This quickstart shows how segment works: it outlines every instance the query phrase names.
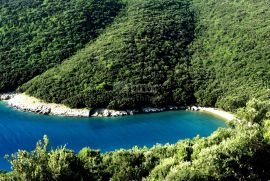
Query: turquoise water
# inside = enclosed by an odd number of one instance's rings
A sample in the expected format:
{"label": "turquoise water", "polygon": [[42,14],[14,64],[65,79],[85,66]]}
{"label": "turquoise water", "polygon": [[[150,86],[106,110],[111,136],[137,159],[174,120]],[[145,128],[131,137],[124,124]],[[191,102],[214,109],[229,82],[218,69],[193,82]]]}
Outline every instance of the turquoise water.
{"label": "turquoise water", "polygon": [[218,118],[204,113],[184,111],[174,111],[158,113],[137,115],[124,117],[110,118],[70,118],[51,116],[47,116],[21,112],[8,107],[2,102],[0,102],[0,169],[10,170],[10,166],[8,162],[3,159],[4,155],[13,153],[20,149],[31,150],[35,148],[36,142],[42,138],[44,134],[48,135],[50,142],[50,147],[54,148],[61,145],[65,145],[69,148],[78,151],[82,148],[88,146],[95,149],[99,149],[103,152],[110,151],[121,148],[131,148],[136,145],[141,146],[146,146],[150,147],[158,143],[174,143],[182,139],[195,137],[196,135],[207,136],[220,127],[226,127],[226,124]]}

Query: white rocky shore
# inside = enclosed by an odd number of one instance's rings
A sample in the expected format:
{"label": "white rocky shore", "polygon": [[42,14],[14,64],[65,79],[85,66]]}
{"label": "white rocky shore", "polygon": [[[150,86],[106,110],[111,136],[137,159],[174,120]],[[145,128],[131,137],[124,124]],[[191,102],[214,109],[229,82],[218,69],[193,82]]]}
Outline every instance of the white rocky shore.
{"label": "white rocky shore", "polygon": [[122,116],[127,115],[134,114],[135,111],[132,110],[128,111],[120,111],[105,109],[97,109],[93,111],[89,112],[91,111],[88,109],[73,109],[61,104],[47,103],[33,97],[31,97],[25,94],[16,94],[16,95],[7,100],[8,105],[22,111],[30,112],[47,115],[53,115],[71,117],[91,117],[89,116],[98,117],[105,117]]}
{"label": "white rocky shore", "polygon": [[0,101],[3,100],[8,100],[12,98],[17,94],[14,93],[11,93],[7,94],[0,94]]}
{"label": "white rocky shore", "polygon": [[94,113],[91,113],[91,116],[96,117],[114,117],[121,116],[132,115],[138,112],[139,111],[133,110],[119,111],[115,110],[100,108],[101,109],[96,109],[93,111],[92,112]]}
{"label": "white rocky shore", "polygon": [[67,107],[63,105],[50,103],[46,103],[40,100],[33,97],[31,97],[25,94],[16,94],[15,96],[8,100],[7,101],[8,105],[22,111],[32,112],[40,114],[49,115],[69,116],[72,117],[89,117],[89,110],[85,109],[72,109]]}
{"label": "white rocky shore", "polygon": [[[0,94],[1,99],[6,101],[10,107],[13,107],[17,109],[22,111],[31,112],[39,114],[50,115],[54,115],[72,117],[112,117],[121,116],[132,115],[141,112],[145,113],[160,112],[167,110],[166,108],[160,108],[146,107],[141,109],[141,111],[135,110],[125,110],[121,111],[108,109],[97,109],[93,110],[85,109],[73,109],[61,104],[47,103],[40,100],[36,98],[29,96],[25,94],[5,94],[1,95]],[[169,106],[168,108],[169,110],[173,110],[180,109],[179,107],[173,106]]]}
{"label": "white rocky shore", "polygon": [[[97,109],[93,110],[85,109],[73,109],[61,104],[47,103],[33,97],[31,97],[25,94],[17,94],[11,93],[13,94],[4,94],[0,95],[0,100],[6,101],[10,107],[13,107],[19,110],[28,112],[32,112],[40,114],[49,115],[54,115],[72,117],[111,117],[131,115],[136,114],[141,112],[143,113],[147,113],[160,112],[168,110],[173,110],[186,109],[185,107],[169,106],[168,108],[162,107],[164,108],[145,107],[140,110],[142,111],[134,110],[122,110],[122,111],[107,109]],[[229,121],[233,120],[237,120],[233,114],[214,108],[192,106],[187,108],[187,110],[198,111],[202,111],[217,115]]]}

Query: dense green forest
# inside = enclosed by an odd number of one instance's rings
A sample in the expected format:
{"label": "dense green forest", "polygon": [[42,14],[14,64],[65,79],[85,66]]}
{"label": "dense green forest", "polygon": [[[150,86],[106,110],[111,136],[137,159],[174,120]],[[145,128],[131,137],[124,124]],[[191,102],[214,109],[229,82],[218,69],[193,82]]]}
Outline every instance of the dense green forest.
{"label": "dense green forest", "polygon": [[13,91],[20,85],[26,82],[35,76],[40,74],[48,69],[53,67],[72,55],[78,50],[84,47],[86,43],[96,38],[106,26],[112,22],[114,18],[122,8],[122,4],[116,0],[90,0],[86,1],[80,0],[59,0],[55,1],[51,0],[9,0],[0,2],[0,76],[0,92],[7,91]]}
{"label": "dense green forest", "polygon": [[[195,181],[200,180],[270,180],[270,38],[270,2],[266,0],[221,1],[213,0],[124,0],[120,2],[112,1],[89,1],[89,7],[94,2],[103,8],[93,8],[91,12],[99,11],[93,19],[98,19],[98,26],[89,26],[90,30],[77,32],[77,25],[73,26],[71,22],[64,23],[74,29],[63,28],[71,36],[80,36],[72,43],[76,47],[71,51],[56,46],[48,59],[34,59],[25,56],[43,56],[40,52],[35,54],[26,48],[36,41],[20,41],[24,43],[18,51],[19,44],[15,42],[13,47],[1,44],[0,54],[1,70],[0,85],[4,85],[1,91],[19,85],[35,75],[43,73],[19,87],[18,91],[26,93],[49,102],[63,103],[72,107],[106,107],[118,109],[132,108],[148,105],[157,106],[194,104],[217,107],[234,112],[241,121],[229,122],[230,127],[219,129],[207,138],[197,137],[193,139],[180,141],[173,145],[157,145],[151,148],[135,148],[128,150],[118,150],[106,153],[84,147],[78,154],[64,146],[54,150],[47,149],[48,137],[39,143],[33,152],[21,151],[8,157],[14,171],[0,174],[3,180],[157,180]],[[4,11],[6,7],[20,6],[24,1],[15,0],[2,4],[0,13],[6,13],[6,18],[1,17],[0,32],[1,40],[9,35],[3,32],[6,23],[1,23],[10,19],[18,12],[23,12],[28,9],[9,11]],[[72,13],[83,11],[73,9],[77,6],[83,8],[85,1],[57,2],[43,1],[39,4],[65,4],[73,3],[78,5],[64,8],[71,11],[73,23],[78,21]],[[16,84],[9,83],[17,73],[24,74],[23,67],[32,72],[38,67],[36,73],[27,73],[28,78]],[[65,40],[69,36],[57,36],[61,46],[68,46]],[[61,50],[69,52],[59,60],[57,52]],[[46,67],[40,70],[39,60],[45,62]],[[89,31],[95,33],[86,39]],[[11,52],[12,48],[16,49],[16,56]],[[10,26],[16,26],[15,22],[9,22]],[[18,32],[10,28],[4,31]],[[24,38],[21,33],[17,38]],[[43,8],[35,8],[39,11]],[[7,56],[4,52],[10,52]],[[48,71],[41,73],[51,67]]]}
{"label": "dense green forest", "polygon": [[232,111],[239,107],[243,107],[249,99],[255,98],[270,99],[270,42],[269,36],[270,28],[270,2],[265,0],[226,1],[219,3],[214,0],[194,0],[193,3],[194,8],[197,13],[197,20],[195,33],[196,39],[192,44],[190,50],[192,53],[192,69],[191,73],[193,77],[196,99],[200,105],[214,106],[222,108],[226,110]]}
{"label": "dense green forest", "polygon": [[[116,19],[112,25],[106,29],[104,33],[94,42],[60,65],[35,78],[18,89],[21,91],[49,102],[63,103],[71,107],[87,107],[91,108],[108,107],[116,109],[133,108],[150,105],[161,106],[172,104],[178,104],[185,105],[192,101],[192,90],[190,78],[188,70],[190,60],[189,55],[188,46],[193,39],[194,23],[194,17],[188,1],[184,0],[178,0],[174,1],[170,0],[138,0],[134,1],[127,1],[126,7]],[[154,90],[150,90],[148,94],[143,94],[137,90],[129,91],[136,85],[143,87],[148,86]]]}
{"label": "dense green forest", "polygon": [[[19,91],[23,92],[50,102],[63,103],[71,107],[86,107],[90,108],[107,107],[116,109],[135,108],[148,105],[155,106],[178,105],[183,106],[196,103],[200,105],[220,107],[226,110],[233,111],[240,107],[245,106],[246,102],[252,98],[269,97],[268,89],[270,76],[270,43],[268,38],[270,29],[269,12],[268,8],[269,2],[263,1],[251,1],[232,2],[228,1],[221,3],[214,1],[195,1],[191,2],[182,0],[173,1],[167,0],[143,1],[125,1],[125,7],[110,27],[106,28],[103,34],[90,44],[60,65],[46,72],[20,87]],[[137,90],[135,86],[152,90],[143,92]]]}

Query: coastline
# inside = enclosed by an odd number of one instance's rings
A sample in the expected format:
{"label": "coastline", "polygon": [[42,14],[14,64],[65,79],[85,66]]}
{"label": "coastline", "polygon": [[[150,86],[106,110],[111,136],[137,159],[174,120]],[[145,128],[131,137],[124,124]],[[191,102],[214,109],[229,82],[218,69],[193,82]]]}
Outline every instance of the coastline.
{"label": "coastline", "polygon": [[206,107],[201,107],[200,106],[199,111],[204,112],[215,115],[224,119],[227,121],[231,121],[236,120],[239,122],[240,120],[237,119],[232,113],[221,110],[216,108]]}
{"label": "coastline", "polygon": [[180,107],[170,106],[167,108],[157,108],[147,107],[143,108],[140,110],[114,110],[102,108],[91,110],[86,108],[82,109],[76,109],[70,108],[62,104],[48,103],[45,102],[34,97],[29,96],[25,94],[6,94],[3,97],[4,93],[3,95],[0,95],[0,101],[5,101],[10,107],[15,108],[21,111],[26,112],[30,112],[38,114],[49,115],[61,116],[70,117],[115,117],[120,116],[133,115],[139,113],[146,113],[161,112],[167,110],[174,110],[183,109],[183,107]]}
{"label": "coastline", "polygon": [[10,94],[4,94],[0,95],[0,101],[5,101],[9,106],[25,112],[30,112],[38,114],[49,115],[61,116],[70,117],[114,117],[121,116],[132,115],[140,113],[150,113],[167,111],[172,110],[182,110],[199,111],[209,113],[217,116],[229,121],[235,120],[240,121],[231,113],[221,110],[215,108],[207,107],[196,107],[198,106],[184,107],[170,106],[167,108],[160,108],[146,107],[141,109],[141,111],[137,110],[114,110],[101,108],[99,109],[92,110],[84,108],[85,109],[76,109],[70,108],[62,104],[47,103],[38,99],[34,97],[29,96],[25,94],[16,94],[12,93]]}
{"label": "coastline", "polygon": [[51,103],[46,103],[34,97],[29,96],[25,94],[16,94],[13,96],[11,96],[11,98],[7,100],[5,100],[9,106],[25,112],[31,112],[39,114],[48,115],[55,115],[71,117],[89,117],[89,110],[85,109],[72,109],[65,106],[66,105]]}

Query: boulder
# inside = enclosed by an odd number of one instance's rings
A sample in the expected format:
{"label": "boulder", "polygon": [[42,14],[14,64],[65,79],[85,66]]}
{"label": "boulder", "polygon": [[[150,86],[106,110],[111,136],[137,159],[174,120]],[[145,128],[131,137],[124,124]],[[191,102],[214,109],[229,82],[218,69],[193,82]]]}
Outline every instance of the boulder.
{"label": "boulder", "polygon": [[8,100],[14,97],[16,95],[14,94],[10,93],[12,94],[1,94],[0,96],[0,100]]}
{"label": "boulder", "polygon": [[129,112],[125,111],[121,111],[106,109],[97,109],[93,111],[92,112],[91,116],[96,117],[115,117],[120,116],[131,115],[131,111]]}
{"label": "boulder", "polygon": [[192,106],[187,108],[189,109],[187,110],[196,111],[200,111],[201,108],[196,106]]}

